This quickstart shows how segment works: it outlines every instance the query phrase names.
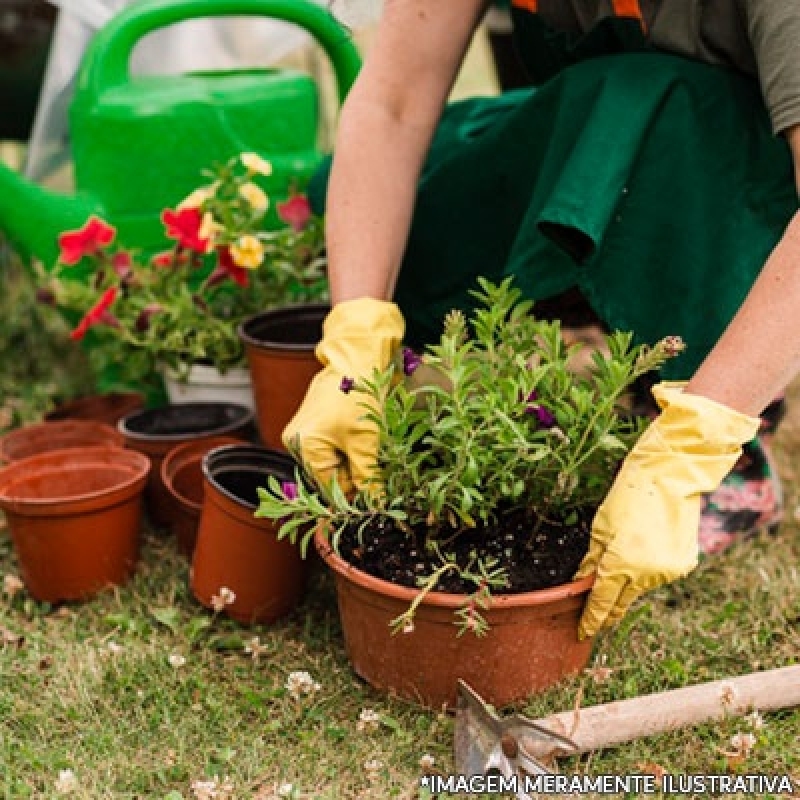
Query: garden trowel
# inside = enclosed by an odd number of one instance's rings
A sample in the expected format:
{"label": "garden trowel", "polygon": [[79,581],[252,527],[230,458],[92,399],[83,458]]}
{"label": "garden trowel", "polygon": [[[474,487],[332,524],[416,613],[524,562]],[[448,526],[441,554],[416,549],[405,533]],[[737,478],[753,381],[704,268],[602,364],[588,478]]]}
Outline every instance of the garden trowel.
{"label": "garden trowel", "polygon": [[[766,712],[800,705],[800,664],[696,685],[599,705],[558,713],[536,720],[518,714],[502,717],[463,681],[459,681],[455,728],[455,766],[457,774],[470,776],[500,772],[506,779],[515,776],[552,774],[556,757],[575,755],[612,746],[636,739],[756,710]],[[530,800],[530,795],[519,790],[519,800]]]}

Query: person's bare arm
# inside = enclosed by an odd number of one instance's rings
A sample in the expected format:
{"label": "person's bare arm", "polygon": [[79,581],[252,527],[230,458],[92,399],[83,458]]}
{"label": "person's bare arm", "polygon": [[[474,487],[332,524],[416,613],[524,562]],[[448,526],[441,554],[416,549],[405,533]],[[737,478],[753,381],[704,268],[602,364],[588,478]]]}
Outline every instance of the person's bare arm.
{"label": "person's bare arm", "polygon": [[[719,341],[686,387],[686,392],[702,395],[748,415],[758,415],[788,384],[800,371],[800,214],[796,214],[771,255],[740,309]],[[793,156],[797,186],[800,193],[800,124],[785,131]]]}
{"label": "person's bare arm", "polygon": [[328,192],[326,220],[331,292],[333,303],[364,297],[391,299],[409,230],[418,176],[436,125],[475,28],[485,8],[486,0],[386,0],[382,18],[365,64],[343,108],[339,126]]}

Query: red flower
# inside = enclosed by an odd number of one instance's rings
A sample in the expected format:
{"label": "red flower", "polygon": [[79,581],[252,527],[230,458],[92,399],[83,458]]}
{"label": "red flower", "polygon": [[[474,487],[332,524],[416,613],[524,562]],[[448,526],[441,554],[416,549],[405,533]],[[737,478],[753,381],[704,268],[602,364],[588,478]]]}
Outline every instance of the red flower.
{"label": "red flower", "polygon": [[78,230],[65,232],[59,235],[58,242],[60,249],[60,260],[66,265],[76,265],[84,256],[93,255],[113,241],[116,234],[116,229],[97,217],[92,215],[83,227]]}
{"label": "red flower", "polygon": [[306,226],[311,216],[311,206],[306,196],[301,194],[293,194],[286,202],[276,204],[276,210],[279,218],[284,222],[290,225],[297,232],[302,231]]}
{"label": "red flower", "polygon": [[182,247],[204,254],[208,252],[211,246],[210,240],[201,238],[199,234],[202,223],[202,212],[196,208],[185,208],[178,210],[166,209],[162,212],[161,219],[166,229],[166,234],[168,238],[176,239]]}
{"label": "red flower", "polygon": [[95,324],[105,324],[115,327],[119,325],[118,320],[112,315],[108,311],[115,301],[119,290],[115,287],[111,287],[105,291],[98,301],[84,316],[77,326],[70,334],[70,338],[77,341],[83,338],[90,327]]}
{"label": "red flower", "polygon": [[228,247],[221,247],[217,249],[218,257],[218,264],[216,268],[209,276],[206,283],[209,287],[217,284],[228,278],[232,279],[239,285],[243,287],[247,287],[249,283],[248,270],[244,268],[237,266],[233,260]]}

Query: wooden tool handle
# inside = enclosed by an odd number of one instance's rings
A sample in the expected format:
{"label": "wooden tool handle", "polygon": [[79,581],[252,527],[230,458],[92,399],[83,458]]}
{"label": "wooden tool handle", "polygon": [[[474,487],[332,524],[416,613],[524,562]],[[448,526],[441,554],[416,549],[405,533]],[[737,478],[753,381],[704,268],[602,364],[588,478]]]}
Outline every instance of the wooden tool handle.
{"label": "wooden tool handle", "polygon": [[571,739],[576,745],[575,750],[567,752],[541,740],[523,737],[522,744],[525,750],[536,758],[543,759],[586,752],[611,746],[636,739],[755,710],[770,711],[800,705],[800,666],[789,666],[600,705],[555,714],[535,721],[540,725]]}

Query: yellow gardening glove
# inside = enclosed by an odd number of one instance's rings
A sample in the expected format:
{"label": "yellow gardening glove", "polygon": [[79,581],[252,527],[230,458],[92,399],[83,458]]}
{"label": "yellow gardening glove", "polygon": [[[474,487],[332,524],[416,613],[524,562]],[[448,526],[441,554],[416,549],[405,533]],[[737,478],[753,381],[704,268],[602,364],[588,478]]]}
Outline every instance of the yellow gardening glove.
{"label": "yellow gardening glove", "polygon": [[324,368],[314,378],[298,411],[283,432],[283,443],[288,448],[297,441],[305,464],[321,482],[327,483],[335,472],[340,487],[347,493],[354,487],[362,489],[375,466],[378,438],[376,426],[364,418],[368,411],[364,406],[368,398],[360,392],[348,392],[348,382],[371,377],[374,369],[386,369],[403,337],[405,324],[401,313],[395,304],[370,298],[360,298],[337,304],[327,316],[323,326],[323,337],[316,349],[316,356]]}
{"label": "yellow gardening glove", "polygon": [[715,490],[739,458],[742,445],[755,437],[759,421],[704,397],[683,392],[683,384],[661,383],[653,388],[653,394],[662,411],[628,454],[607,496],[594,518],[589,551],[581,564],[576,579],[596,572],[596,580],[578,629],[581,638],[592,636],[601,628],[618,622],[641,594],[685,575],[696,566],[698,557],[697,540],[702,494]]}

